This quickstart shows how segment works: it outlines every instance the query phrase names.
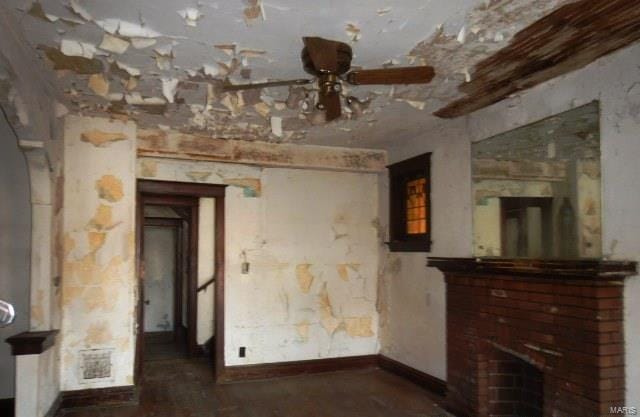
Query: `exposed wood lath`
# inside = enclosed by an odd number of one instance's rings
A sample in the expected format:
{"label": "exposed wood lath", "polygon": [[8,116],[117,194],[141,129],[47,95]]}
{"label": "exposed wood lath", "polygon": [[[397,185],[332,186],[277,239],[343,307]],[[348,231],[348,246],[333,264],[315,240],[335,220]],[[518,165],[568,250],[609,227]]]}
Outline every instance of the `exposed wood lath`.
{"label": "exposed wood lath", "polygon": [[600,57],[632,43],[640,38],[640,5],[637,0],[580,0],[562,7],[516,34],[510,44],[492,56],[480,62],[476,67],[470,82],[462,84],[459,89],[468,96],[451,103],[433,114],[439,117],[452,118],[467,114],[502,100],[510,95],[585,66]]}
{"label": "exposed wood lath", "polygon": [[343,171],[364,172],[383,172],[387,164],[387,153],[381,150],[301,145],[286,143],[276,144],[257,141],[247,141],[220,139],[158,130],[138,129],[137,146],[138,156],[189,160],[229,162],[274,167],[304,168]]}

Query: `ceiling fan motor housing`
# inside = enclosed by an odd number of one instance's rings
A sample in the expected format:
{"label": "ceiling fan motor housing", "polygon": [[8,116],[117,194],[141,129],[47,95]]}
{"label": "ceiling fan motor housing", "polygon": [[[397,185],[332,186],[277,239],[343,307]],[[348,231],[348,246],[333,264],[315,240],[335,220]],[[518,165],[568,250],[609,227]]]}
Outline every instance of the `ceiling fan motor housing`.
{"label": "ceiling fan motor housing", "polygon": [[[337,69],[336,74],[339,75],[347,73],[351,67],[352,55],[352,50],[350,46],[344,43],[335,42],[337,43]],[[322,69],[318,69],[313,63],[306,46],[304,47],[301,54],[301,58],[305,72],[320,77]]]}

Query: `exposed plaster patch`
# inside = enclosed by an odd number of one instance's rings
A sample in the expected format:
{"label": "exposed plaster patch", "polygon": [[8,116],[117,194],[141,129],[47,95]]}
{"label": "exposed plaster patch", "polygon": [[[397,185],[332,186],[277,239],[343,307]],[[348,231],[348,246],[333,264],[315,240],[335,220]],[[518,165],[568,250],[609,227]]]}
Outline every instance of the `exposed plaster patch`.
{"label": "exposed plaster patch", "polygon": [[282,122],[282,118],[273,116],[270,120],[271,126],[271,130],[274,136],[281,137],[283,136]]}
{"label": "exposed plaster patch", "polygon": [[299,340],[304,343],[308,342],[309,338],[309,334],[310,324],[307,320],[304,320],[296,324],[296,331],[298,335]]}
{"label": "exposed plaster patch", "polygon": [[243,13],[245,21],[248,24],[258,19],[262,18],[262,20],[266,20],[266,16],[262,0],[246,0],[247,4],[249,4],[245,8]]}
{"label": "exposed plaster patch", "polygon": [[319,304],[320,310],[321,324],[326,331],[329,335],[333,335],[340,326],[342,322],[334,316],[332,305],[329,296],[326,283],[325,282],[319,295]]}
{"label": "exposed plaster patch", "polygon": [[92,131],[83,132],[81,135],[81,141],[90,143],[97,147],[106,147],[110,145],[114,142],[120,141],[129,139],[124,133],[116,132],[105,132],[98,130],[90,130]]}
{"label": "exposed plaster patch", "polygon": [[100,49],[111,52],[117,54],[123,54],[127,50],[130,45],[130,42],[124,39],[105,33],[103,36],[102,42],[99,46]]}
{"label": "exposed plaster patch", "polygon": [[261,180],[258,178],[230,178],[224,180],[224,183],[233,186],[241,187],[243,189],[243,193],[245,197],[261,197]]}
{"label": "exposed plaster patch", "polygon": [[177,12],[185,21],[186,25],[192,27],[196,27],[198,21],[204,16],[199,9],[192,7],[188,7]]}
{"label": "exposed plaster patch", "polygon": [[70,70],[79,74],[93,74],[100,73],[104,70],[104,66],[101,60],[96,58],[90,59],[80,56],[68,56],[64,54],[58,49],[42,45],[41,44],[38,48],[44,51],[47,57],[53,64],[55,70]]}
{"label": "exposed plaster patch", "polygon": [[114,18],[110,18],[102,20],[96,20],[95,23],[105,31],[112,35],[119,34],[120,36],[134,38],[157,38],[163,36],[159,33],[147,26],[143,26],[142,24],[130,22]]}
{"label": "exposed plaster patch", "polygon": [[311,264],[298,264],[296,267],[296,275],[297,279],[301,292],[305,293],[309,293],[311,287],[314,280],[314,277],[310,271]]}
{"label": "exposed plaster patch", "polygon": [[162,78],[162,91],[164,96],[169,103],[174,103],[177,88],[179,81],[177,78]]}
{"label": "exposed plaster patch", "polygon": [[345,27],[345,31],[347,35],[351,41],[356,42],[360,40],[361,38],[361,30],[357,23],[352,22],[348,22]]}
{"label": "exposed plaster patch", "polygon": [[87,21],[92,21],[93,19],[92,15],[77,1],[79,0],[70,0],[69,5],[70,10],[78,16]]}
{"label": "exposed plaster patch", "polygon": [[106,240],[106,233],[102,232],[89,231],[88,234],[88,240],[90,252],[95,252],[101,248],[104,244]]}
{"label": "exposed plaster patch", "polygon": [[156,63],[157,68],[164,71],[168,71],[172,69],[174,55],[173,54],[173,47],[170,43],[161,47],[158,47],[154,49],[155,56],[154,56]]}
{"label": "exposed plaster patch", "polygon": [[97,51],[95,45],[84,42],[73,40],[67,39],[63,39],[61,42],[60,50],[63,54],[67,56],[82,57],[88,59],[92,59]]}
{"label": "exposed plaster patch", "polygon": [[345,329],[348,335],[352,337],[371,337],[375,335],[372,329],[372,317],[346,317],[343,322]]}
{"label": "exposed plaster patch", "polygon": [[130,76],[137,77],[141,75],[141,73],[139,69],[135,68],[124,63],[119,61],[116,61],[116,65],[119,69],[124,71]]}
{"label": "exposed plaster patch", "polygon": [[136,49],[144,49],[152,46],[156,44],[158,40],[150,38],[146,38],[132,37],[131,39],[130,37],[131,45]]}
{"label": "exposed plaster patch", "polygon": [[157,176],[157,161],[147,160],[146,159],[141,161],[141,174],[143,177],[152,178]]}
{"label": "exposed plaster patch", "polygon": [[98,345],[103,345],[109,342],[112,342],[113,337],[111,333],[110,328],[107,322],[100,322],[91,324],[87,330],[86,338],[85,336],[84,341],[85,344],[90,347]]}
{"label": "exposed plaster patch", "polygon": [[105,78],[103,74],[94,74],[89,77],[88,85],[91,90],[96,94],[100,96],[106,97],[108,95],[110,86],[108,81]]}
{"label": "exposed plaster patch", "polygon": [[195,182],[203,182],[205,181],[211,176],[212,172],[210,171],[190,171],[186,173],[187,178],[188,177]]}
{"label": "exposed plaster patch", "polygon": [[113,207],[101,204],[96,210],[95,214],[88,225],[89,228],[100,231],[105,231],[111,229],[117,225],[113,223],[112,208]]}
{"label": "exposed plaster patch", "polygon": [[343,264],[338,264],[337,267],[337,271],[340,278],[344,281],[349,281],[349,270],[351,270],[357,273],[360,267],[360,264],[354,263],[345,263]]}
{"label": "exposed plaster patch", "polygon": [[43,8],[41,3],[38,1],[34,1],[29,9],[27,13],[32,16],[43,20],[47,22],[56,22],[59,18],[59,17],[46,13]]}
{"label": "exposed plaster patch", "polygon": [[36,299],[34,303],[32,303],[30,311],[30,318],[31,322],[40,323],[44,322],[44,312],[43,308],[44,296],[44,291],[41,289],[37,289],[36,294]]}
{"label": "exposed plaster patch", "polygon": [[115,202],[120,201],[123,197],[123,184],[121,180],[112,175],[103,175],[96,183],[96,189],[98,193],[100,199],[104,199],[110,202]]}

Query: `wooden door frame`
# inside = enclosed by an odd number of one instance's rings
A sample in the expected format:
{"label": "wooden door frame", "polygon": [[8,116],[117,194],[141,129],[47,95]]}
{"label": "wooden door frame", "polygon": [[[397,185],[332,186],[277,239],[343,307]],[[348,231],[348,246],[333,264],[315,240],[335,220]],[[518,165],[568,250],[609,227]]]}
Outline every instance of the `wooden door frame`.
{"label": "wooden door frame", "polygon": [[197,286],[198,225],[199,203],[198,197],[163,195],[147,193],[140,189],[137,194],[137,217],[138,221],[136,225],[137,237],[136,254],[136,262],[138,266],[138,286],[136,350],[134,380],[137,385],[142,375],[142,368],[144,353],[144,280],[142,273],[143,231],[145,221],[144,210],[145,205],[171,207],[185,213],[184,217],[188,236],[184,244],[190,256],[187,267],[187,355],[194,356],[200,352],[197,343],[197,295],[195,290]]}
{"label": "wooden door frame", "polygon": [[144,227],[157,227],[170,229],[174,235],[174,248],[175,254],[174,275],[173,290],[174,294],[173,299],[173,337],[174,343],[185,337],[185,330],[182,322],[183,312],[183,303],[188,300],[183,300],[183,284],[186,277],[183,263],[185,259],[184,254],[188,245],[188,241],[183,242],[187,235],[183,231],[186,221],[182,218],[144,217]]}
{"label": "wooden door frame", "polygon": [[[215,198],[215,247],[214,252],[215,265],[214,270],[215,282],[214,301],[215,373],[216,379],[220,378],[224,370],[225,361],[224,354],[225,330],[224,302],[225,278],[225,193],[227,185],[146,180],[137,180],[137,235],[136,256],[139,288],[142,283],[140,279],[141,270],[140,251],[144,201],[152,195],[155,203],[174,200],[170,197]],[[141,372],[142,359],[141,332],[138,332],[136,354],[136,383],[138,383]],[[197,253],[190,256],[192,266],[196,272],[196,278],[195,285],[189,285],[189,293],[193,295],[197,309]],[[140,321],[143,299],[139,297],[137,317]],[[190,234],[193,241],[198,242],[198,232],[197,227]],[[196,211],[191,213],[197,221],[197,205]]]}

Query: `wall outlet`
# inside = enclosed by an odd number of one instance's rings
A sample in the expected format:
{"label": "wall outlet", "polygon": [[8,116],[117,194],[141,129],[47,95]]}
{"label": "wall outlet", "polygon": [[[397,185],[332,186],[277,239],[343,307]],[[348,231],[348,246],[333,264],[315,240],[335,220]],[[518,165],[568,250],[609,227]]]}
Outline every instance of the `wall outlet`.
{"label": "wall outlet", "polygon": [[240,347],[239,350],[239,357],[242,358],[246,357],[246,347]]}

